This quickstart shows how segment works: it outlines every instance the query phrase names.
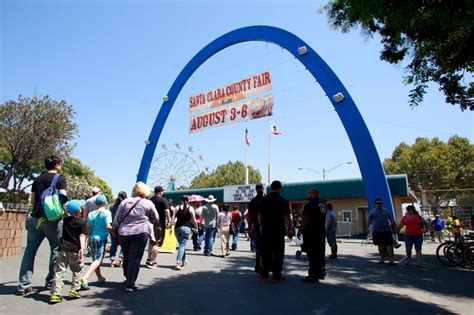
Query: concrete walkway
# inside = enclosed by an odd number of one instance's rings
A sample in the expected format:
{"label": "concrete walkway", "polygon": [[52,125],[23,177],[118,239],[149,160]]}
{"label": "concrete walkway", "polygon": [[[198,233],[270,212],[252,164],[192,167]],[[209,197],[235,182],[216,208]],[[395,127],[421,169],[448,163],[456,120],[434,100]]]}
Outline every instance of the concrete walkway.
{"label": "concrete walkway", "polygon": [[[241,238],[238,251],[232,253],[228,258],[206,257],[197,252],[188,251],[189,265],[182,271],[174,271],[175,254],[159,254],[159,269],[151,270],[142,267],[137,284],[141,288],[136,293],[125,293],[122,284],[123,278],[121,269],[109,267],[107,258],[103,273],[108,282],[100,286],[94,285],[95,275],[90,278],[91,290],[82,292],[83,297],[79,300],[67,300],[56,305],[48,305],[49,292],[42,288],[46,274],[49,247],[45,241],[38,252],[33,284],[39,291],[27,297],[14,296],[21,257],[0,258],[0,314],[143,314],[147,313],[164,314],[348,314],[473,314],[474,296],[474,270],[443,267],[434,256],[437,244],[424,243],[426,269],[419,269],[414,266],[390,266],[377,264],[376,247],[369,245],[362,246],[360,240],[347,240],[339,245],[340,258],[335,261],[327,261],[328,278],[319,284],[302,283],[298,280],[306,274],[308,261],[304,254],[301,260],[295,259],[296,246],[287,242],[284,271],[288,281],[284,283],[260,283],[257,276],[253,271],[254,261],[247,242]],[[403,257],[404,250],[402,246],[396,253],[399,260]],[[220,254],[220,245],[217,239],[213,252]],[[63,288],[63,294],[67,295],[68,287]],[[69,271],[65,279],[71,279]]]}

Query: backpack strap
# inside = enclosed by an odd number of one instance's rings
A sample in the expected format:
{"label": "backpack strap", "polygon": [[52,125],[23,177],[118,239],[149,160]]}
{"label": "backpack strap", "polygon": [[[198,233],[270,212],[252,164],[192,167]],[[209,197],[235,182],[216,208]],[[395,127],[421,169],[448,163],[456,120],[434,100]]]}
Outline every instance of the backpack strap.
{"label": "backpack strap", "polygon": [[58,173],[56,174],[55,175],[49,188],[47,189],[56,189],[56,187],[60,174]]}

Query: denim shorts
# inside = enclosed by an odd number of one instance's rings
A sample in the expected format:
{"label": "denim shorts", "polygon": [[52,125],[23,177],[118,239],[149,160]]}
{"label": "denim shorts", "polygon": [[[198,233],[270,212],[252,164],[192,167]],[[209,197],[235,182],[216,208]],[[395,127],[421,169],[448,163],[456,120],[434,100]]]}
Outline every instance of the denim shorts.
{"label": "denim shorts", "polygon": [[416,236],[409,236],[405,235],[404,237],[405,243],[407,249],[412,249],[413,245],[414,245],[416,250],[421,250],[422,247],[423,237],[422,235]]}
{"label": "denim shorts", "polygon": [[105,253],[106,243],[107,245],[107,240],[97,240],[89,239],[89,244],[91,251],[91,258],[95,261],[102,261],[104,257]]}
{"label": "denim shorts", "polygon": [[331,232],[327,233],[327,241],[330,247],[332,247],[336,246],[336,233],[334,232]]}

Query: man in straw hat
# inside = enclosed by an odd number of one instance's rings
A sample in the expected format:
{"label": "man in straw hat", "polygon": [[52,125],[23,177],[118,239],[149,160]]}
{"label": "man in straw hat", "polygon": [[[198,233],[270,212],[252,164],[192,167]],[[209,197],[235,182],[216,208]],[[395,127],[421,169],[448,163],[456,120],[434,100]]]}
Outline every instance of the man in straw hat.
{"label": "man in straw hat", "polygon": [[216,200],[213,195],[209,195],[204,201],[208,203],[202,208],[202,212],[201,216],[203,217],[204,223],[205,240],[204,255],[208,256],[212,255],[213,244],[215,239],[216,233],[216,223],[219,211],[218,205],[213,204]]}

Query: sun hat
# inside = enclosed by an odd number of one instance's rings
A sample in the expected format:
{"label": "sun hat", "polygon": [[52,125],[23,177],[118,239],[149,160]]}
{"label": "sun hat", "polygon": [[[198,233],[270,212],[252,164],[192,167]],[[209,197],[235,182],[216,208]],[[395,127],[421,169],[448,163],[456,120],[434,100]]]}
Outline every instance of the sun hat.
{"label": "sun hat", "polygon": [[104,195],[100,195],[95,199],[95,203],[99,205],[103,205],[107,203],[107,199]]}
{"label": "sun hat", "polygon": [[93,193],[97,193],[101,192],[101,189],[97,187],[93,187],[92,190]]}
{"label": "sun hat", "polygon": [[217,200],[218,199],[215,199],[213,195],[209,195],[208,198],[204,199],[206,202],[213,202]]}
{"label": "sun hat", "polygon": [[70,200],[66,205],[66,209],[69,214],[73,214],[77,212],[85,203],[85,201],[83,200]]}

